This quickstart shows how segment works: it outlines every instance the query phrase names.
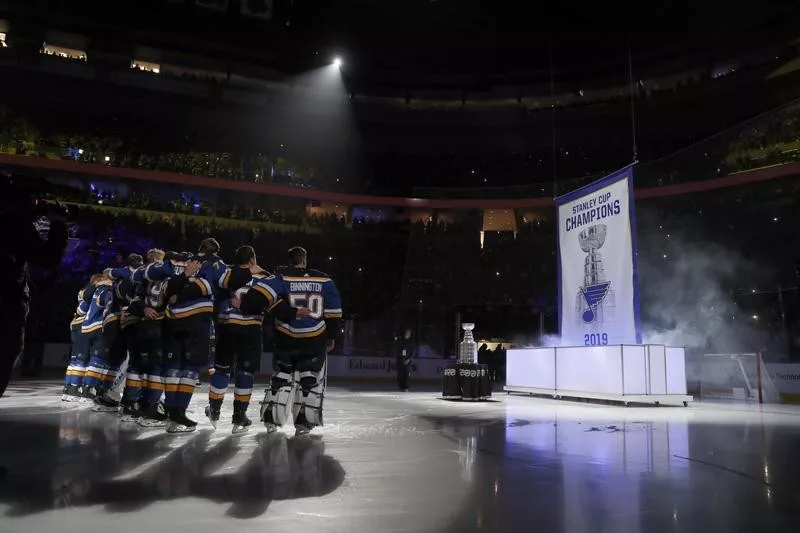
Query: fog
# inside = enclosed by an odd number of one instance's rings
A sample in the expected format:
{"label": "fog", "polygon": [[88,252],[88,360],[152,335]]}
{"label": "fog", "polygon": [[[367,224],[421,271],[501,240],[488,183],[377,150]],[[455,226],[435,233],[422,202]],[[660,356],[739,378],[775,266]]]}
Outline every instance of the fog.
{"label": "fog", "polygon": [[[738,307],[734,299],[734,292],[750,286],[757,287],[772,277],[769,266],[752,262],[744,253],[712,240],[700,232],[690,233],[662,230],[639,233],[639,289],[644,343],[686,346],[692,354],[709,353],[751,353],[755,351],[771,351],[776,343],[751,315]],[[651,223],[650,227],[659,228]]]}

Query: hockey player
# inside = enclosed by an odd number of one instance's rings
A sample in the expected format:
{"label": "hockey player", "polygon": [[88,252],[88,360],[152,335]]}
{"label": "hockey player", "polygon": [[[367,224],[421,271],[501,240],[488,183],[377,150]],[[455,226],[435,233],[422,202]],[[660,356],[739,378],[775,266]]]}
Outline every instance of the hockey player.
{"label": "hockey player", "polygon": [[99,391],[103,393],[106,373],[108,369],[108,350],[104,340],[103,331],[104,310],[110,299],[110,293],[112,282],[106,274],[101,274],[96,278],[95,287],[90,305],[81,327],[81,332],[85,337],[85,344],[89,359],[82,383],[81,396],[85,401],[93,401]]}
{"label": "hockey player", "polygon": [[307,268],[307,251],[300,247],[294,247],[289,252],[290,266],[279,269],[280,291],[275,291],[266,283],[257,280],[240,301],[234,301],[244,315],[251,314],[280,295],[286,297],[291,307],[308,307],[308,316],[289,321],[275,320],[275,339],[272,380],[262,405],[262,419],[268,431],[273,431],[286,422],[293,421],[297,435],[307,434],[314,427],[323,425],[323,404],[326,380],[326,355],[333,349],[342,313],[340,296],[332,279],[324,273]]}
{"label": "hockey player", "polygon": [[133,296],[133,282],[131,277],[134,271],[142,265],[143,260],[140,254],[130,254],[126,260],[127,266],[113,269],[108,269],[103,273],[113,281],[106,306],[105,304],[103,323],[103,334],[108,356],[107,367],[102,388],[102,393],[95,397],[93,410],[99,412],[119,412],[120,402],[113,398],[109,394],[119,374],[119,370],[128,353],[128,338],[126,329],[130,323],[126,320],[124,329],[122,319]]}
{"label": "hockey player", "polygon": [[[220,248],[218,242],[210,237],[201,242],[197,255],[187,262],[182,275],[169,277],[174,270],[171,266],[166,268],[168,306],[166,311],[168,335],[166,354],[167,358],[165,404],[169,421],[167,431],[171,433],[193,432],[196,428],[197,422],[187,418],[186,411],[198,381],[200,368],[208,361],[211,326],[214,311],[214,296],[216,283],[223,275],[227,268],[218,255]],[[152,279],[159,276],[159,268],[148,268],[146,275]]]}
{"label": "hockey player", "polygon": [[238,309],[230,305],[231,296],[245,292],[255,283],[260,287],[268,287],[266,311],[288,322],[307,314],[307,310],[291,308],[284,299],[273,296],[280,287],[280,280],[259,267],[254,249],[250,246],[242,246],[235,251],[236,266],[229,267],[218,282],[220,293],[216,334],[217,338],[216,360],[210,380],[209,399],[206,414],[213,426],[217,426],[224,397],[230,380],[231,368],[234,363],[236,370],[232,421],[234,434],[247,432],[251,423],[246,413],[251,399],[253,383],[253,371],[261,357],[262,347],[262,325],[265,309],[261,308],[254,314],[244,314]]}
{"label": "hockey player", "polygon": [[[165,427],[167,417],[161,401],[165,387],[164,380],[164,359],[163,344],[165,340],[166,287],[168,279],[154,281],[147,278],[147,272],[152,265],[157,269],[163,266],[166,254],[163,250],[153,249],[146,254],[146,266],[141,267],[132,274],[134,285],[135,297],[127,309],[133,323],[134,347],[123,399],[123,420],[130,421],[137,420],[141,427]],[[171,252],[169,261],[175,272],[184,268],[181,255]]]}
{"label": "hockey player", "polygon": [[65,379],[65,385],[61,400],[67,402],[81,401],[81,386],[86,370],[86,365],[88,361],[88,355],[87,337],[81,331],[82,324],[91,304],[95,288],[95,282],[101,279],[103,275],[95,274],[90,279],[89,283],[78,292],[76,310],[70,325],[70,358],[67,368]]}

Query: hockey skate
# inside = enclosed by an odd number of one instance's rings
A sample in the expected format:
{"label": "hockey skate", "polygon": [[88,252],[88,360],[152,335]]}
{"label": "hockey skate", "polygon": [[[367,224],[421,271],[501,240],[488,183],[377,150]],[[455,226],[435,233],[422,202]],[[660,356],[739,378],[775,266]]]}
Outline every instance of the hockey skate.
{"label": "hockey skate", "polygon": [[97,390],[93,387],[84,386],[80,388],[80,402],[85,403],[92,403],[97,395]]}
{"label": "hockey skate", "polygon": [[129,400],[127,400],[122,402],[121,419],[122,422],[131,423],[137,423],[141,417],[141,413],[139,409],[138,402]]}
{"label": "hockey skate", "polygon": [[94,404],[92,407],[92,411],[97,412],[119,412],[120,404],[118,401],[112,399],[105,394],[101,394],[94,398]]}
{"label": "hockey skate", "polygon": [[295,422],[295,437],[307,435],[312,431],[315,425],[310,422],[306,419],[305,415],[302,411],[298,416]]}
{"label": "hockey skate", "polygon": [[80,388],[76,385],[69,385],[64,387],[63,393],[61,397],[61,402],[80,402],[82,398]]}
{"label": "hockey skate", "polygon": [[261,419],[264,424],[266,430],[268,434],[274,433],[278,430],[279,426],[274,420],[271,411],[266,409],[267,403],[262,401],[261,414]]}
{"label": "hockey skate", "polygon": [[316,427],[306,422],[301,423],[295,423],[295,437],[299,437],[307,435]]}
{"label": "hockey skate", "polygon": [[214,408],[209,404],[205,409],[205,414],[212,426],[216,429],[219,421],[220,415],[220,409]]}
{"label": "hockey skate", "polygon": [[248,418],[245,412],[241,412],[237,413],[234,413],[232,420],[233,425],[232,432],[233,435],[247,433],[252,425],[252,421]]}
{"label": "hockey skate", "polygon": [[190,419],[186,416],[185,410],[181,409],[170,409],[168,416],[167,433],[188,433],[196,431],[197,422]]}
{"label": "hockey skate", "polygon": [[263,401],[260,402],[260,419],[264,424],[264,425],[268,435],[277,431],[278,427],[272,420],[272,416],[269,407],[269,403],[267,399],[269,394],[269,390],[268,390]]}
{"label": "hockey skate", "polygon": [[141,427],[154,428],[165,427],[166,425],[167,416],[162,403],[157,403],[157,404],[145,406],[140,412],[140,416],[138,423]]}

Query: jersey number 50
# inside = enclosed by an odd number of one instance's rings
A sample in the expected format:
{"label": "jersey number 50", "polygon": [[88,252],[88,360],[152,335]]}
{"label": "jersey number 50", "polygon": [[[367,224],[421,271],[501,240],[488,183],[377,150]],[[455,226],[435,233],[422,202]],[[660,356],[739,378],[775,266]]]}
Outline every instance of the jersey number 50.
{"label": "jersey number 50", "polygon": [[310,318],[317,319],[317,320],[322,318],[324,309],[323,300],[323,296],[319,294],[292,293],[289,298],[289,302],[292,307],[307,307],[310,311]]}

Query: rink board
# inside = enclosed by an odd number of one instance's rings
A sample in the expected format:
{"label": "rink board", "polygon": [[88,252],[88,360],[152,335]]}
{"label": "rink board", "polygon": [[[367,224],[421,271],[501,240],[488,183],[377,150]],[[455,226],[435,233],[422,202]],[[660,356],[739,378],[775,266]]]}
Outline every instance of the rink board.
{"label": "rink board", "polygon": [[504,391],[545,395],[557,398],[582,398],[615,401],[626,403],[640,403],[684,405],[693,400],[687,393],[684,349],[659,345],[612,345],[608,346],[577,346],[513,349],[507,351],[507,377]]}
{"label": "rink board", "polygon": [[518,393],[539,396],[547,396],[557,399],[583,399],[612,401],[621,403],[686,406],[695,399],[689,395],[627,395],[595,393],[583,391],[571,391],[552,389],[544,389],[514,386],[514,387],[505,386],[504,391],[511,393]]}
{"label": "rink board", "polygon": [[[397,374],[397,362],[395,357],[372,357],[348,355],[328,355],[328,376],[338,381],[395,381]],[[42,376],[59,377],[63,376],[65,355],[69,353],[69,344],[63,343],[43,344]],[[454,359],[438,358],[413,358],[413,364],[417,367],[411,374],[412,379],[420,381],[440,381],[443,377],[444,368],[453,363]],[[263,351],[259,368],[254,372],[261,377],[272,374],[272,353]]]}

